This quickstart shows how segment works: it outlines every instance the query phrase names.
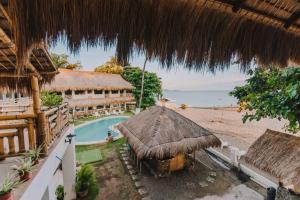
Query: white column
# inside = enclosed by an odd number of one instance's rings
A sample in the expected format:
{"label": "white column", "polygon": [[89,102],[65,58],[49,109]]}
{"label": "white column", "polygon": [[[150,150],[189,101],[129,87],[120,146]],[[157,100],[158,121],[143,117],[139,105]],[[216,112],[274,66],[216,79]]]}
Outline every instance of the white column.
{"label": "white column", "polygon": [[75,93],[74,89],[73,91],[72,89],[72,99],[74,99]]}
{"label": "white column", "polygon": [[76,173],[76,164],[75,159],[76,161],[75,154],[75,141],[73,138],[71,144],[69,144],[62,160],[63,179],[65,195],[65,200],[69,200],[76,199],[75,185]]}
{"label": "white column", "polygon": [[65,91],[60,92],[62,93],[62,97],[65,98]]}
{"label": "white column", "polygon": [[46,190],[46,192],[45,190],[43,197],[42,195],[42,200],[50,200],[49,189],[48,187]]}

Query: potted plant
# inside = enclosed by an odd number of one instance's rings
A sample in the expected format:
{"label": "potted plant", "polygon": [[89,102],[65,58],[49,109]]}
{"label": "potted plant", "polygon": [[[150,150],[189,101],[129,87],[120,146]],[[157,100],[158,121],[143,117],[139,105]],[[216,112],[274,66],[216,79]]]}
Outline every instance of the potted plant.
{"label": "potted plant", "polygon": [[62,185],[58,185],[58,187],[56,189],[55,193],[57,200],[64,200],[64,194],[65,196],[64,191],[64,187]]}
{"label": "potted plant", "polygon": [[20,184],[20,181],[14,176],[9,174],[5,177],[4,178],[2,184],[0,186],[0,200],[12,200],[12,193],[11,195],[12,190]]}
{"label": "potted plant", "polygon": [[92,166],[88,165],[82,165],[76,175],[76,182],[75,186],[76,192],[78,198],[81,199],[85,197],[89,194],[90,195],[95,196],[97,195],[99,190],[97,184],[95,169]]}
{"label": "potted plant", "polygon": [[42,152],[44,145],[40,145],[39,147],[32,149],[25,153],[24,154],[25,157],[31,159],[33,165],[35,165],[39,163],[39,159],[42,154]]}
{"label": "potted plant", "polygon": [[20,181],[26,181],[30,179],[31,179],[32,173],[31,175],[32,169],[32,164],[31,159],[27,158],[23,159],[17,159],[18,165],[16,165],[12,166],[13,170],[15,170],[19,175]]}

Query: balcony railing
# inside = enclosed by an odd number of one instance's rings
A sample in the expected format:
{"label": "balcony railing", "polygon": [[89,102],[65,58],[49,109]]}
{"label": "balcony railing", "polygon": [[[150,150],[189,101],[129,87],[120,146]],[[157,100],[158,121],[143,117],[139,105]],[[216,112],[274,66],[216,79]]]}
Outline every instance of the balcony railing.
{"label": "balcony railing", "polygon": [[21,115],[12,115],[0,116],[0,121],[6,122],[0,125],[0,158],[10,156],[14,156],[23,153],[29,149],[35,148],[36,144],[36,133],[34,127],[34,122],[35,116],[32,114],[25,114]]}
{"label": "balcony railing", "polygon": [[55,140],[57,138],[61,135],[63,131],[68,125],[69,121],[69,116],[68,105],[69,104],[65,103],[59,106],[45,111],[40,113],[38,117],[38,118],[40,125],[41,140],[42,140],[45,147],[45,151],[47,151]]}
{"label": "balcony railing", "polygon": [[42,111],[36,116],[32,114],[4,115],[0,117],[1,124],[0,125],[0,159],[11,156],[15,156],[25,152],[38,146],[43,144],[43,150],[46,155],[53,142],[64,132],[64,130],[68,125],[69,120],[68,105],[67,103],[63,104],[63,105],[47,110]]}

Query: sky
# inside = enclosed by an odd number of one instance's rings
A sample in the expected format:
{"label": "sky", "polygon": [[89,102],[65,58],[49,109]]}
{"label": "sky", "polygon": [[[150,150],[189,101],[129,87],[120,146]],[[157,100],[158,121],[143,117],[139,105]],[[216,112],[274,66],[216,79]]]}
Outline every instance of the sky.
{"label": "sky", "polygon": [[[215,74],[208,72],[202,72],[190,71],[179,65],[174,66],[172,70],[163,69],[157,61],[147,62],[146,70],[157,73],[159,77],[161,77],[163,85],[163,89],[174,90],[231,90],[238,85],[242,85],[247,77],[247,75],[240,72],[237,65],[232,65],[229,70],[225,70],[224,72],[219,71]],[[92,71],[96,67],[108,61],[111,57],[115,55],[115,48],[105,50],[101,47],[93,48],[88,48],[83,47],[78,54],[74,55],[70,54],[66,46],[62,43],[58,43],[55,47],[50,48],[50,52],[61,54],[68,54],[70,63],[80,61],[83,67],[81,70],[88,71]],[[129,62],[134,66],[143,66],[145,58],[143,55],[135,55]]]}

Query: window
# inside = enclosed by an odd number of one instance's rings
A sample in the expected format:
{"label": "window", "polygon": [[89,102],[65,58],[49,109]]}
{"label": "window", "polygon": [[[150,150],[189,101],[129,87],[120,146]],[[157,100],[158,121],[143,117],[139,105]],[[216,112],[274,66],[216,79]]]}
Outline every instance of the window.
{"label": "window", "polygon": [[62,92],[56,92],[57,95],[62,95]]}
{"label": "window", "polygon": [[76,90],[75,93],[75,95],[81,95],[85,94],[85,91],[83,90]]}
{"label": "window", "polygon": [[112,90],[112,94],[118,94],[118,90]]}
{"label": "window", "polygon": [[88,110],[93,110],[93,107],[88,107]]}
{"label": "window", "polygon": [[65,95],[72,95],[72,91],[71,90],[67,90],[66,92],[65,90]]}
{"label": "window", "polygon": [[92,90],[87,90],[88,95],[89,94],[92,94]]}
{"label": "window", "polygon": [[103,91],[101,90],[94,90],[94,93],[97,94],[103,94]]}
{"label": "window", "polygon": [[126,93],[132,93],[131,90],[126,90]]}
{"label": "window", "polygon": [[105,94],[109,94],[109,90],[105,90]]}
{"label": "window", "polygon": [[103,105],[99,105],[98,104],[97,109],[103,109]]}

